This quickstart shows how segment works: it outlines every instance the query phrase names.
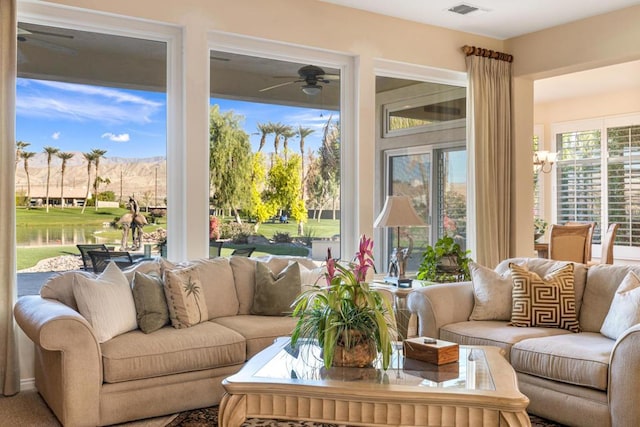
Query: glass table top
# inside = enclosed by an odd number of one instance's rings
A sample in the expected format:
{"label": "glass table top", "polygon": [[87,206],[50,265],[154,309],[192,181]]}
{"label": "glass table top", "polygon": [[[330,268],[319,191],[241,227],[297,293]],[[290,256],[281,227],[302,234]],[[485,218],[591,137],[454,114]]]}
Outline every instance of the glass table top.
{"label": "glass table top", "polygon": [[483,349],[459,346],[459,361],[440,366],[404,357],[401,342],[395,343],[391,362],[388,370],[384,371],[381,367],[381,359],[376,360],[372,368],[325,368],[321,356],[321,348],[312,342],[299,342],[295,349],[287,339],[285,344],[252,375],[256,378],[277,379],[293,382],[316,383],[331,381],[352,382],[360,384],[382,384],[468,390],[495,390],[495,386]]}

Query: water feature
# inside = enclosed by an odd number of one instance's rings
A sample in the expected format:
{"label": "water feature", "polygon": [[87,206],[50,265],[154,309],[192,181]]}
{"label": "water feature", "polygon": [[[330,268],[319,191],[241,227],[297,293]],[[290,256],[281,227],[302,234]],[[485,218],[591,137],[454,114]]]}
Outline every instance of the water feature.
{"label": "water feature", "polygon": [[104,238],[100,237],[101,232],[115,230],[110,227],[82,226],[27,226],[25,227],[16,227],[16,239],[18,247],[53,246],[72,246],[77,244],[108,243],[116,243],[120,241],[116,238]]}

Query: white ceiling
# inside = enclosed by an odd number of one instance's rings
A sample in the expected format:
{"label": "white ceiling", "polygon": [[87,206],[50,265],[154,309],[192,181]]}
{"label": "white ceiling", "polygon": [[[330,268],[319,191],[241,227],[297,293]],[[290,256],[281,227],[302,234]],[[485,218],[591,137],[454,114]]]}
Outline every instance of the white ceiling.
{"label": "white ceiling", "polygon": [[[506,39],[552,27],[566,23],[640,4],[640,0],[470,0],[394,0],[319,0],[325,2],[368,11],[380,14],[499,39]],[[449,12],[448,9],[463,3],[472,6],[478,7],[480,10],[464,15]]]}

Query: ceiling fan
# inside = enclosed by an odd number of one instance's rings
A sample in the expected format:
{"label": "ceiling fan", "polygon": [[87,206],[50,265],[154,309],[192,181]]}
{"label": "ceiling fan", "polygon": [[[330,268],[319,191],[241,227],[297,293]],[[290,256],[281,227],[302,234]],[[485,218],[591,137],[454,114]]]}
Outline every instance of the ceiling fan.
{"label": "ceiling fan", "polygon": [[52,37],[69,40],[74,39],[73,35],[29,29],[22,28],[18,25],[17,32],[19,62],[26,62],[26,58],[20,49],[20,44],[27,43],[30,45],[64,54],[69,55],[76,55],[77,51],[64,45],[43,39],[43,38]]}
{"label": "ceiling fan", "polygon": [[304,93],[308,95],[316,95],[320,93],[323,87],[320,83],[328,84],[333,80],[339,80],[340,76],[336,74],[328,74],[320,67],[312,65],[302,66],[298,71],[299,78],[289,76],[283,77],[275,77],[278,78],[293,78],[294,80],[264,88],[258,91],[263,92],[296,83],[306,83],[301,88]]}

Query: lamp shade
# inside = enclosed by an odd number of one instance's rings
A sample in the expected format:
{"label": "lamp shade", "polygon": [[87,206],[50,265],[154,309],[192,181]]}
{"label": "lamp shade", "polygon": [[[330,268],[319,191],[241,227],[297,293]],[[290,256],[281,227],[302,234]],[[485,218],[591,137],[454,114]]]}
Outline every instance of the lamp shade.
{"label": "lamp shade", "polygon": [[387,196],[384,206],[381,212],[374,222],[374,227],[390,227],[413,226],[424,226],[426,225],[422,218],[419,217],[412,204],[411,199],[407,196]]}

